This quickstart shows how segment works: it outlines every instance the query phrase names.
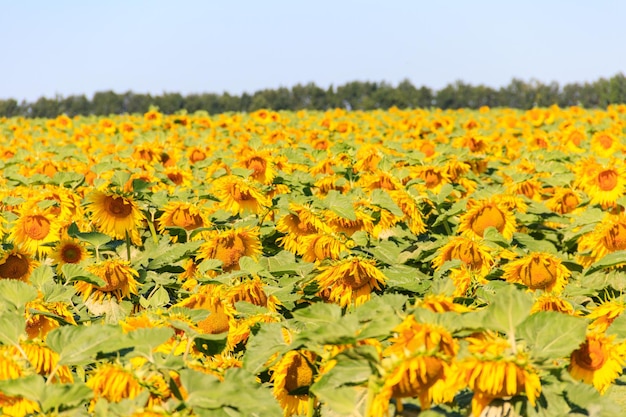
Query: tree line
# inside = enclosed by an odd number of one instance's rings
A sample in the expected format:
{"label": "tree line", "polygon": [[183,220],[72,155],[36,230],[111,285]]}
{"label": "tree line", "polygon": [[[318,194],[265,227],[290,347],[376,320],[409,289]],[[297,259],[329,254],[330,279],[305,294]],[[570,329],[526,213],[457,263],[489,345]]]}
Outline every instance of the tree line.
{"label": "tree line", "polygon": [[407,79],[394,86],[385,82],[366,82],[356,81],[325,89],[311,83],[304,85],[299,84],[290,88],[264,89],[251,94],[245,93],[238,95],[209,93],[182,95],[178,93],[166,93],[157,96],[128,92],[119,94],[112,91],[96,92],[90,100],[85,95],[57,96],[53,98],[43,97],[34,102],[18,101],[14,99],[0,100],[0,116],[46,117],[51,118],[63,114],[70,116],[81,115],[105,115],[131,113],[146,113],[153,105],[166,114],[171,114],[184,110],[191,112],[203,110],[211,114],[230,112],[251,112],[262,108],[276,110],[323,110],[335,108],[358,110],[387,109],[394,106],[400,108],[428,108],[435,107],[445,109],[469,108],[474,109],[482,106],[527,109],[534,107],[545,107],[555,104],[564,107],[576,105],[587,108],[605,107],[610,104],[626,103],[626,77],[621,73],[609,78],[601,78],[593,82],[571,83],[560,86],[555,81],[547,84],[534,80],[527,82],[514,78],[509,84],[498,89],[482,85],[474,86],[461,81],[456,81],[439,90],[434,90],[426,86],[416,87]]}

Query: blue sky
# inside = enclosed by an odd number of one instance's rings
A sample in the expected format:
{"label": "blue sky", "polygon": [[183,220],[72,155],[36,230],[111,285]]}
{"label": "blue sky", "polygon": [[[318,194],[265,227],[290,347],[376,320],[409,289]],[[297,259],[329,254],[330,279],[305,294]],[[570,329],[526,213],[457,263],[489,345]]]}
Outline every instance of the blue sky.
{"label": "blue sky", "polygon": [[413,84],[438,89],[457,80],[496,87],[508,84],[512,78],[560,83],[592,81],[626,71],[626,35],[623,24],[626,2],[618,0],[572,1],[528,0],[524,1],[318,0],[209,1],[191,0],[164,1],[158,0],[40,0],[0,0],[0,99],[12,98],[33,101],[42,96],[84,94],[90,97],[98,91],[149,93],[178,92],[184,94],[208,92],[236,94],[312,82],[324,88],[355,80],[397,83],[408,78]]}

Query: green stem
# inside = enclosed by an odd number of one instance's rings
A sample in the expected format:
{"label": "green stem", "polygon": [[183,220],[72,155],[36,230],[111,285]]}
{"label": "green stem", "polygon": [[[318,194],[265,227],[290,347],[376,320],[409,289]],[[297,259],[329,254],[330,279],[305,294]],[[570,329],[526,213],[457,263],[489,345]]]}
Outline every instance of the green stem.
{"label": "green stem", "polygon": [[131,245],[130,238],[128,232],[129,231],[125,231],[125,233],[126,249],[127,259],[130,263],[131,257]]}
{"label": "green stem", "polygon": [[310,393],[309,392],[308,398],[307,417],[315,417],[316,413],[315,414],[316,404],[316,400],[315,396]]}

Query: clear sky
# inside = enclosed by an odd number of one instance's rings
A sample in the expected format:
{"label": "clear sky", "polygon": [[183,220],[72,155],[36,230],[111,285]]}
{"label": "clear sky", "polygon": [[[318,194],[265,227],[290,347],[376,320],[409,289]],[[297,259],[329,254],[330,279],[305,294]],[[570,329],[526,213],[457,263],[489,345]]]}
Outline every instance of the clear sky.
{"label": "clear sky", "polygon": [[592,81],[626,71],[626,1],[530,0],[520,1],[492,0],[425,1],[419,0],[238,0],[205,1],[197,0],[0,0],[0,98],[33,101],[42,96],[85,94],[88,98],[98,91],[149,93],[178,92],[184,94],[208,92],[237,94],[312,82],[323,88],[352,81],[385,81],[394,85],[407,78],[415,85],[438,89],[457,80],[496,87],[508,84],[512,78],[560,83]]}

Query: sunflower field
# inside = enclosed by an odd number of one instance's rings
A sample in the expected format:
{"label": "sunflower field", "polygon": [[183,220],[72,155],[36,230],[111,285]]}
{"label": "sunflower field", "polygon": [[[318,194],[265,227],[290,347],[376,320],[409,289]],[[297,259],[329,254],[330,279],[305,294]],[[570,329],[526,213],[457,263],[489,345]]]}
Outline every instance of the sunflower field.
{"label": "sunflower field", "polygon": [[571,415],[622,416],[619,392],[626,359],[626,199],[626,104],[601,109],[563,108],[453,110],[317,111],[163,115],[156,108],[140,115],[43,119],[0,118],[0,411],[7,416],[374,416],[554,416]]}

